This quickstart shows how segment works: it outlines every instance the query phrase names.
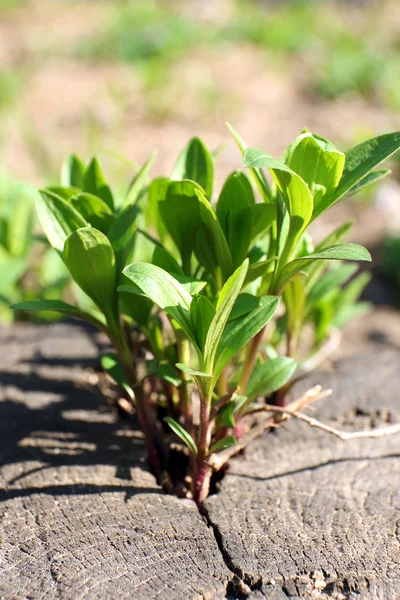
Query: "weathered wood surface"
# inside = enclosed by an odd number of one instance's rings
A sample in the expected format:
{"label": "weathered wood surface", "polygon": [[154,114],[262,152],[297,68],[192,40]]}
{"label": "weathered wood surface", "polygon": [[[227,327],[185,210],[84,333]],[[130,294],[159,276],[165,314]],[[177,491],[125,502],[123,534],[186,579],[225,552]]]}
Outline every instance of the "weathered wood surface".
{"label": "weathered wood surface", "polygon": [[[293,419],[284,429],[265,435],[248,449],[244,456],[232,461],[229,473],[222,482],[221,492],[207,501],[209,518],[214,526],[221,548],[231,567],[255,591],[254,598],[376,598],[394,600],[400,598],[400,435],[377,439],[358,439],[345,442]],[[379,349],[367,355],[338,363],[335,370],[322,375],[317,373],[297,387],[298,391],[317,383],[333,389],[335,395],[316,404],[319,419],[341,429],[358,430],[400,421],[400,354],[396,351]]]}
{"label": "weathered wood surface", "polygon": [[[98,352],[94,337],[87,329],[66,325],[51,325],[38,328],[27,326],[0,330],[1,363],[0,368],[0,598],[71,599],[167,599],[176,600],[239,598],[239,588],[251,598],[293,598],[396,599],[400,597],[400,436],[371,440],[342,441],[295,421],[253,443],[244,455],[231,462],[229,473],[221,483],[221,492],[207,501],[208,522],[198,514],[192,502],[164,496],[145,467],[141,437],[113,415],[104,401],[85,381],[83,367],[96,367]],[[334,397],[320,402],[318,417],[341,428],[360,429],[400,420],[400,352],[380,346],[359,357],[299,384],[297,391],[318,382],[334,389]]]}
{"label": "weathered wood surface", "polygon": [[109,411],[104,410],[104,400],[79,382],[83,373],[79,365],[96,366],[97,350],[90,337],[79,327],[56,325],[37,330],[31,327],[21,328],[15,338],[3,331],[1,346],[4,361],[1,369],[0,436],[0,497],[1,503],[0,598],[65,599],[154,599],[225,598],[226,586],[232,574],[226,566],[212,532],[191,502],[164,495],[145,466],[142,440]]}

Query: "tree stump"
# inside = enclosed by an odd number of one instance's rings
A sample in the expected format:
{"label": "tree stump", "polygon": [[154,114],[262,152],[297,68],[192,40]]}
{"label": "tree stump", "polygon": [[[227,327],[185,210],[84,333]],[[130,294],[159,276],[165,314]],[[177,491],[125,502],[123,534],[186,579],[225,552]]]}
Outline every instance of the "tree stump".
{"label": "tree stump", "polygon": [[[206,500],[206,517],[200,516],[193,502],[164,495],[146,468],[142,436],[113,412],[88,379],[88,369],[98,367],[98,339],[90,329],[68,323],[39,326],[21,325],[1,329],[0,402],[0,597],[4,599],[162,599],[174,600],[256,598],[286,598],[398,599],[400,595],[400,436],[345,442],[293,420],[252,444],[241,457],[233,460],[217,494]],[[296,394],[317,383],[333,388],[333,396],[318,403],[318,418],[343,429],[369,428],[400,420],[400,351],[375,345],[365,355],[338,362],[332,369],[317,373],[296,386]]]}

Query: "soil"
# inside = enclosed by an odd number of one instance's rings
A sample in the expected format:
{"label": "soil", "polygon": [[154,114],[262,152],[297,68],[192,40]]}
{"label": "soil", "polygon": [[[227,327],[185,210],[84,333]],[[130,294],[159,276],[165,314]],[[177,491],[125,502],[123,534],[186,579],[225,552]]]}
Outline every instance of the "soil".
{"label": "soil", "polygon": [[[164,495],[146,467],[142,436],[118,416],[96,389],[96,371],[103,340],[93,330],[79,325],[57,324],[39,326],[21,325],[0,329],[0,344],[5,350],[0,371],[0,424],[2,444],[0,452],[0,542],[0,598],[65,599],[170,598],[174,600],[254,598],[314,598],[319,599],[398,598],[400,594],[400,499],[398,489],[400,471],[399,436],[344,442],[296,421],[254,442],[242,456],[233,460],[224,479],[218,485],[219,493],[208,498],[202,518],[192,501]],[[334,395],[317,406],[319,419],[350,431],[399,421],[400,347],[398,336],[392,344],[372,342],[368,331],[370,320],[363,325],[370,345],[362,355],[333,362],[298,385],[295,395],[318,382],[333,389]],[[386,321],[381,314],[373,328]]]}

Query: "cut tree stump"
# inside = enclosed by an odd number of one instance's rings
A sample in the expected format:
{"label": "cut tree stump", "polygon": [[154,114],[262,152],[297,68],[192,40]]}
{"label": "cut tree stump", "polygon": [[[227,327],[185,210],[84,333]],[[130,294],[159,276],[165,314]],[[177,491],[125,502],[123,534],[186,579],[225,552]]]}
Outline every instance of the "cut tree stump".
{"label": "cut tree stump", "polygon": [[[100,340],[89,328],[64,323],[40,326],[24,325],[0,329],[1,364],[0,369],[0,599],[98,599],[171,600],[257,598],[369,599],[400,599],[400,436],[345,442],[293,420],[252,444],[242,456],[233,460],[217,494],[206,500],[206,517],[200,516],[193,502],[164,495],[146,467],[142,437],[129,423],[118,419],[91,381],[91,369],[97,369]],[[336,363],[332,369],[314,374],[296,386],[297,394],[317,383],[333,388],[333,396],[317,404],[318,419],[348,431],[379,426],[400,420],[400,352],[377,344],[364,355]]]}

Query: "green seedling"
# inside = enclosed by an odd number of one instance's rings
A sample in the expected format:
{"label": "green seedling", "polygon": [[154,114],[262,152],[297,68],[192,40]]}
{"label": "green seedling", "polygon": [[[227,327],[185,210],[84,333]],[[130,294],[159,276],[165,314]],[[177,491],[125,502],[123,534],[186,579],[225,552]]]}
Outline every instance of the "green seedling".
{"label": "green seedling", "polygon": [[301,349],[304,327],[312,327],[314,338],[310,352],[323,343],[333,327],[337,327],[366,306],[356,303],[368,276],[355,276],[354,262],[371,260],[367,249],[343,240],[351,225],[345,224],[315,247],[308,231],[310,224],[332,206],[383,176],[374,169],[400,147],[400,133],[379,136],[343,153],[322,137],[303,130],[279,160],[259,150],[248,148],[236,132],[229,127],[243,156],[243,167],[230,174],[218,194],[214,187],[214,156],[200,139],[192,138],[180,154],[169,177],[150,179],[149,174],[152,158],[135,174],[124,198],[117,198],[95,158],[87,165],[73,155],[64,164],[61,186],[40,191],[36,208],[46,236],[86,300],[81,306],[54,300],[36,300],[15,305],[16,309],[57,311],[86,320],[107,334],[116,352],[103,357],[102,366],[115,381],[136,413],[147,442],[150,464],[161,481],[171,488],[166,466],[172,441],[180,441],[189,457],[188,492],[200,506],[207,495],[213,454],[229,452],[243,432],[253,424],[250,415],[273,402],[284,405],[286,392],[307,354]]}

